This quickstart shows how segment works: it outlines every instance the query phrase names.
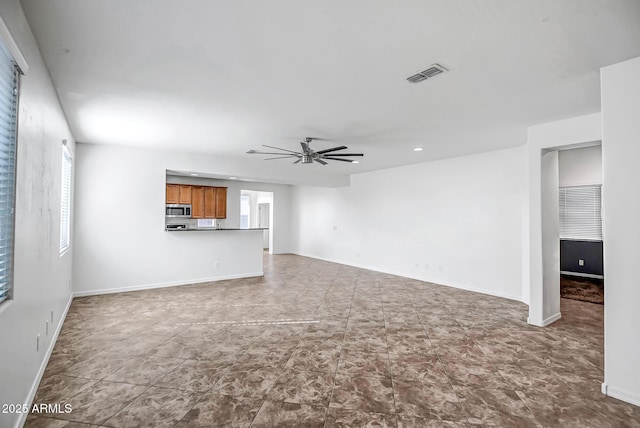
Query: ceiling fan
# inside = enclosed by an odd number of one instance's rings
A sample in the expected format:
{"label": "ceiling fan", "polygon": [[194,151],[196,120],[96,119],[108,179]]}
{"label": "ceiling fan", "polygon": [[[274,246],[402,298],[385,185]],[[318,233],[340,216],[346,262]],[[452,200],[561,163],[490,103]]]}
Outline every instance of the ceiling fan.
{"label": "ceiling fan", "polygon": [[302,152],[299,152],[267,145],[262,146],[273,149],[279,150],[282,152],[266,152],[254,150],[249,150],[247,154],[277,155],[277,157],[266,158],[265,160],[270,160],[290,158],[297,158],[294,164],[298,163],[307,164],[313,163],[314,161],[323,165],[327,164],[326,160],[331,160],[355,163],[359,162],[342,157],[350,157],[354,156],[358,157],[365,156],[361,153],[333,153],[348,148],[345,146],[339,146],[328,149],[320,150],[316,151],[310,148],[310,143],[316,138],[306,137],[304,141],[300,142],[302,148]]}

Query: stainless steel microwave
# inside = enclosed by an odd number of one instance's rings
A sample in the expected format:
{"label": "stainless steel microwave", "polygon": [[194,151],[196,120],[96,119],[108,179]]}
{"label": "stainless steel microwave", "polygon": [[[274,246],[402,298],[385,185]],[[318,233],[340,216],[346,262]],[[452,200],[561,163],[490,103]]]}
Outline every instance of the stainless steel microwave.
{"label": "stainless steel microwave", "polygon": [[191,205],[175,204],[166,204],[165,209],[165,217],[176,217],[191,218]]}

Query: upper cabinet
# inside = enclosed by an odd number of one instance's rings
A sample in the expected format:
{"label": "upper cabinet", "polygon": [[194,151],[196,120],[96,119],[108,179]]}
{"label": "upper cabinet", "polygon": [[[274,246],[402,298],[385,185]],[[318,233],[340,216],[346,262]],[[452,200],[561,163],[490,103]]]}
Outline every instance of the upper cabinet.
{"label": "upper cabinet", "polygon": [[191,186],[191,192],[192,218],[205,218],[204,201],[204,190],[203,186]]}
{"label": "upper cabinet", "polygon": [[179,204],[191,204],[192,198],[192,190],[190,185],[180,185],[179,188]]}
{"label": "upper cabinet", "polygon": [[191,204],[192,196],[192,190],[190,185],[166,184],[166,204]]}
{"label": "upper cabinet", "polygon": [[180,185],[174,184],[166,184],[166,204],[178,204],[179,202],[180,190]]}
{"label": "upper cabinet", "polygon": [[227,188],[221,187],[197,186],[190,186],[191,192],[192,218],[201,219],[222,219],[226,218]]}
{"label": "upper cabinet", "polygon": [[209,219],[216,218],[216,194],[217,189],[212,187],[205,187],[204,190],[204,217]]}
{"label": "upper cabinet", "polygon": [[214,189],[216,190],[215,194],[216,205],[215,212],[215,218],[220,219],[226,219],[227,197],[227,187],[219,187]]}

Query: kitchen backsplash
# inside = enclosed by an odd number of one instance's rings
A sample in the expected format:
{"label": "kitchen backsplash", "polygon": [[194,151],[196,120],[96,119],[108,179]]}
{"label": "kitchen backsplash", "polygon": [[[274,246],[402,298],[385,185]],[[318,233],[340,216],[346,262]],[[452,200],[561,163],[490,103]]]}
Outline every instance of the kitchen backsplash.
{"label": "kitchen backsplash", "polygon": [[206,219],[200,223],[211,224],[211,226],[203,225],[205,224],[198,225],[198,219],[186,218],[179,218],[165,217],[165,225],[174,224],[187,224],[189,229],[204,228],[202,227],[211,228],[225,228],[225,219]]}

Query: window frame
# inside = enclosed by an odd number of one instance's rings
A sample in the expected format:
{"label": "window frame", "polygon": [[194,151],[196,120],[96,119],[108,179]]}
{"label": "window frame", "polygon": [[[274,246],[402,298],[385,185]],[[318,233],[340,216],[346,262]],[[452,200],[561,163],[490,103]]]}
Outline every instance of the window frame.
{"label": "window frame", "polygon": [[[22,71],[20,65],[16,60],[11,48],[11,44],[6,44],[6,40],[3,36],[3,31],[0,32],[0,49],[4,55],[8,60],[13,69],[12,89],[13,93],[11,101],[11,110],[13,111],[11,127],[11,141],[7,146],[12,153],[12,172],[7,170],[7,174],[12,176],[12,187],[7,186],[11,193],[7,196],[10,201],[11,206],[7,207],[8,211],[5,220],[9,229],[3,240],[10,243],[5,246],[8,255],[5,270],[6,274],[1,276],[6,285],[2,286],[5,290],[0,295],[0,305],[13,299],[15,252],[15,220],[18,149],[19,110],[20,98],[20,88]],[[1,30],[4,23],[0,21],[0,30]]]}
{"label": "window frame", "polygon": [[66,145],[66,140],[63,140],[61,162],[61,189],[60,212],[60,256],[63,256],[71,247],[71,194],[73,167],[73,155]]}

